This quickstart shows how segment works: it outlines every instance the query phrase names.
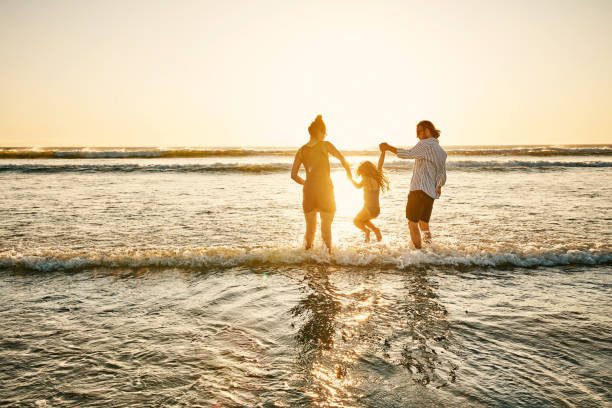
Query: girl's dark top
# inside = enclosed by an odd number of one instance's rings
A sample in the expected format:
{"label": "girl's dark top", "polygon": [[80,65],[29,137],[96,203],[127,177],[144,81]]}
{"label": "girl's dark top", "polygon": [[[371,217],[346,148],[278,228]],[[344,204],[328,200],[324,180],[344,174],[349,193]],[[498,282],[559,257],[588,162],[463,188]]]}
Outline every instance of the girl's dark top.
{"label": "girl's dark top", "polygon": [[364,189],[364,207],[368,209],[368,210],[373,216],[378,215],[380,211],[379,198],[379,189],[375,190],[368,190]]}
{"label": "girl's dark top", "polygon": [[306,171],[306,178],[303,190],[303,210],[305,214],[313,211],[330,212],[335,212],[336,208],[332,181],[330,177],[330,167],[327,149],[324,141],[321,141],[311,146],[305,145],[301,147],[300,152],[302,162]]}

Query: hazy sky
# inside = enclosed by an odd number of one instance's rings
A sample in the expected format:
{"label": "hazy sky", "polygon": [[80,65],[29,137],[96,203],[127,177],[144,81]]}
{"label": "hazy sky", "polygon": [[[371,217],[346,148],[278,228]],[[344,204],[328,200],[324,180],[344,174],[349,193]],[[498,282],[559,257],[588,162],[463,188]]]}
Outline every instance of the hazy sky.
{"label": "hazy sky", "polygon": [[612,143],[612,0],[356,1],[174,1],[0,0],[0,146],[234,146],[297,145],[307,141],[307,126],[319,112],[327,122],[329,139],[344,149],[372,146],[383,140],[404,145],[414,143],[414,127],[420,119],[430,119],[442,131],[441,144],[531,144]]}

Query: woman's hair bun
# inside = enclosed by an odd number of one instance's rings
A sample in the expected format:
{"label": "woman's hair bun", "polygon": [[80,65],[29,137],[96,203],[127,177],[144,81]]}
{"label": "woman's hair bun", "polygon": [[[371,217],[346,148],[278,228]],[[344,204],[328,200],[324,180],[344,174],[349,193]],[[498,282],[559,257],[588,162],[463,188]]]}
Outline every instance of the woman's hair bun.
{"label": "woman's hair bun", "polygon": [[316,131],[321,131],[324,135],[326,132],[326,127],[321,114],[317,115],[315,119],[310,125],[308,129],[309,132],[312,137]]}

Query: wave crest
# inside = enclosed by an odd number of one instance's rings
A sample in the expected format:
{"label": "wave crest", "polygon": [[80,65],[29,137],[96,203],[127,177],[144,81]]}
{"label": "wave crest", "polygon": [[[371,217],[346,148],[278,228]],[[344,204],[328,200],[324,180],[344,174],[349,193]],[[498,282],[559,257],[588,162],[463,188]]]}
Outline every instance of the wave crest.
{"label": "wave crest", "polygon": [[568,265],[599,265],[612,263],[612,252],[611,248],[587,249],[578,249],[567,247],[543,248],[533,247],[522,249],[504,246],[481,247],[477,245],[455,246],[434,245],[422,250],[380,244],[360,247],[342,246],[336,247],[333,255],[329,255],[323,248],[308,251],[295,247],[225,247],[173,249],[125,249],[90,251],[80,251],[40,250],[28,252],[13,250],[0,252],[0,269],[19,269],[48,272],[57,271],[74,271],[97,267],[118,268],[165,267],[194,269],[225,268],[240,266],[326,264],[345,266],[374,266],[404,269],[414,266],[428,265],[462,267],[503,267],[508,266],[529,267]]}
{"label": "wave crest", "polygon": [[[185,148],[170,149],[154,148],[69,148],[0,148],[0,159],[41,159],[48,158],[71,159],[138,158],[191,158],[224,157],[267,156],[293,156],[298,148],[254,150],[256,149],[229,148],[209,149]],[[528,146],[506,147],[499,146],[467,147],[445,147],[448,155],[453,156],[612,156],[612,145],[600,145],[596,146]],[[379,153],[377,149],[369,150],[349,150],[341,149],[345,156],[377,156]]]}
{"label": "wave crest", "polygon": [[0,165],[0,172],[33,173],[110,173],[114,172],[129,173],[134,172],[155,173],[159,172],[182,173],[208,173],[223,172],[256,173],[289,171],[291,168],[291,164],[281,163],[257,164],[216,163],[214,164],[197,164],[153,165],[129,164],[67,164],[55,165],[33,164],[10,164]]}
{"label": "wave crest", "polygon": [[[217,172],[250,173],[287,172],[291,169],[291,163],[255,163],[251,164],[237,163],[189,164],[88,164],[8,164],[0,165],[0,172],[31,173],[103,173],[116,172],[125,173],[134,172],[155,173],[160,172],[183,173],[213,173]],[[566,168],[603,168],[612,167],[612,161],[559,162],[539,161],[451,161],[447,162],[447,169],[475,170],[527,170],[531,169],[538,170],[552,170]],[[408,170],[413,168],[413,161],[408,160],[403,162],[397,161],[385,163],[385,170]],[[332,168],[341,168],[340,164],[333,163]]]}

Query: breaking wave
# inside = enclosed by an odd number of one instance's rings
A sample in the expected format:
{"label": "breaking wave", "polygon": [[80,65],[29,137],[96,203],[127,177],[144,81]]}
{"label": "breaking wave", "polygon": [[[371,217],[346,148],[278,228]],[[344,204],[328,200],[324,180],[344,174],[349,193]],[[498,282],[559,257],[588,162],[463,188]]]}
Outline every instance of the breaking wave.
{"label": "breaking wave", "polygon": [[[249,173],[286,172],[291,170],[291,163],[263,163],[259,164],[245,163],[185,164],[148,164],[128,163],[114,164],[80,163],[76,164],[8,164],[0,165],[0,172],[29,173],[105,173],[114,172],[127,173],[134,172],[155,173],[160,172],[183,173],[212,173],[216,172]],[[550,170],[566,168],[603,168],[612,167],[612,161],[581,161],[577,162],[543,161],[466,161],[447,161],[447,169],[478,170],[512,170],[531,169]],[[402,162],[392,161],[385,164],[385,169],[392,170],[401,170],[412,169],[413,161],[407,160]],[[339,163],[333,163],[331,167],[340,168]]]}
{"label": "breaking wave", "polygon": [[[296,148],[274,149],[244,149],[240,148],[214,149],[181,148],[173,149],[151,148],[28,148],[0,148],[0,159],[43,159],[47,158],[72,159],[139,158],[188,158],[221,157],[266,156],[291,156],[295,154]],[[450,156],[612,156],[612,145],[599,145],[597,146],[518,146],[514,147],[500,146],[444,147]],[[341,149],[346,156],[375,156],[379,153],[377,149],[365,150],[349,150]]]}
{"label": "breaking wave", "polygon": [[0,172],[33,173],[98,173],[121,172],[129,173],[134,172],[154,173],[161,172],[188,173],[207,173],[222,172],[255,173],[289,171],[291,168],[291,164],[281,163],[257,164],[218,163],[214,164],[183,164],[171,165],[113,164],[78,164],[54,165],[32,164],[12,164],[0,165]]}
{"label": "breaking wave", "polygon": [[447,246],[436,244],[422,250],[380,244],[362,247],[339,246],[335,248],[333,255],[329,255],[323,248],[307,251],[297,247],[224,247],[169,249],[125,249],[86,251],[37,250],[29,252],[11,250],[0,252],[0,269],[17,269],[48,272],[57,271],[75,271],[98,267],[118,268],[166,267],[192,269],[227,268],[241,266],[323,264],[346,266],[373,266],[405,269],[416,266],[489,267],[494,268],[511,266],[532,268],[543,266],[576,265],[599,265],[612,263],[612,248],[589,249],[585,248],[559,247],[550,248],[528,247],[521,249],[505,246],[482,247],[477,245]]}
{"label": "breaking wave", "polygon": [[528,146],[506,147],[489,147],[475,148],[471,147],[461,148],[451,148],[447,149],[448,155],[463,156],[487,156],[491,155],[510,156],[608,156],[612,155],[612,145],[602,145],[598,146],[560,146],[556,147],[550,146]]}

